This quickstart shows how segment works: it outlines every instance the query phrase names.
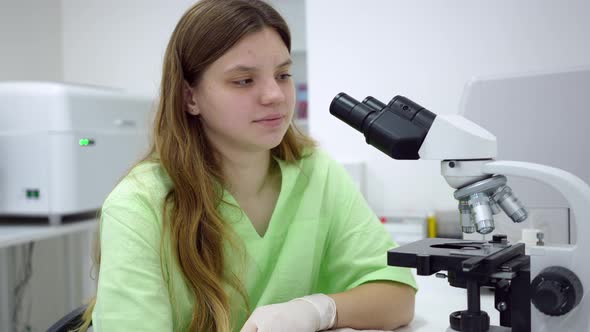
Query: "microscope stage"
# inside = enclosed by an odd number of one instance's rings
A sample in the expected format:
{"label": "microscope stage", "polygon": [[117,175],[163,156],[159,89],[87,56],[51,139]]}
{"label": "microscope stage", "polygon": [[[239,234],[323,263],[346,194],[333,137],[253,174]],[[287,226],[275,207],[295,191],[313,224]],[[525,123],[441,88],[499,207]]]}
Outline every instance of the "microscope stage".
{"label": "microscope stage", "polygon": [[388,251],[388,265],[405,267],[416,268],[419,275],[430,275],[442,270],[490,274],[495,273],[501,265],[519,256],[524,256],[524,244],[508,245],[510,244],[479,241],[470,241],[457,239],[429,238],[395,248]]}

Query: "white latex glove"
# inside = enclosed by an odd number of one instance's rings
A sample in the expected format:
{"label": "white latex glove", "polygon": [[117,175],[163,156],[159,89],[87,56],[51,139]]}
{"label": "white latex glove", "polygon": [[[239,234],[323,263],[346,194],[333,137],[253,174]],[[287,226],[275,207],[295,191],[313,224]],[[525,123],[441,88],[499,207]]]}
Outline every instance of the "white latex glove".
{"label": "white latex glove", "polygon": [[334,300],[329,296],[322,294],[314,294],[282,303],[263,306],[256,309],[245,323],[240,332],[314,332],[329,329],[335,324],[336,316],[336,306]]}

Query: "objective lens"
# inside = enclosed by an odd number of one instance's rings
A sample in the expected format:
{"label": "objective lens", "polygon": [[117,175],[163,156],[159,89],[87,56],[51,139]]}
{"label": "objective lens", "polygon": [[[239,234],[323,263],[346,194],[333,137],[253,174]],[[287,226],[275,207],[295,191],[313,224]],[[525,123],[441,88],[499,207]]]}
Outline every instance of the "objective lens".
{"label": "objective lens", "polygon": [[513,193],[510,187],[506,186],[503,186],[495,192],[492,198],[499,204],[502,209],[515,223],[519,223],[527,219],[528,213],[525,207]]}
{"label": "objective lens", "polygon": [[496,215],[500,213],[501,211],[500,207],[499,206],[495,201],[494,199],[490,198],[489,202],[493,215]]}
{"label": "objective lens", "polygon": [[490,205],[490,199],[488,195],[484,193],[476,193],[469,196],[469,203],[472,213],[477,232],[481,234],[489,234],[494,230],[494,226],[493,215]]}
{"label": "objective lens", "polygon": [[460,220],[461,224],[462,232],[470,234],[475,232],[476,231],[474,223],[472,217],[471,210],[469,204],[469,202],[465,200],[460,200],[459,203]]}

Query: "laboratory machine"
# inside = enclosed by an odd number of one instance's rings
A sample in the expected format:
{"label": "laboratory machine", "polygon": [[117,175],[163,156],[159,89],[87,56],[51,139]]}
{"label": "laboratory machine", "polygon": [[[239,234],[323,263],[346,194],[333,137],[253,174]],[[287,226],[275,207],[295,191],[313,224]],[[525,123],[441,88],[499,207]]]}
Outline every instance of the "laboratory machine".
{"label": "laboratory machine", "polygon": [[52,225],[94,216],[108,194],[132,164],[146,152],[148,147],[148,131],[153,101],[147,97],[132,95],[117,89],[52,82],[0,82],[0,188],[0,218],[8,222],[21,223],[34,220],[44,220]]}

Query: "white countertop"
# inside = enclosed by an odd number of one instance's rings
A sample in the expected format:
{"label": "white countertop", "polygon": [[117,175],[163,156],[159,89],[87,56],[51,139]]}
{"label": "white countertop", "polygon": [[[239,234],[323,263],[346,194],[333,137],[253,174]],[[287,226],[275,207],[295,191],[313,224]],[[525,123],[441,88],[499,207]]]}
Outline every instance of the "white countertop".
{"label": "white countertop", "polygon": [[0,226],[0,249],[3,248],[27,243],[29,242],[41,240],[60,236],[70,234],[97,229],[98,223],[96,219],[84,220],[86,221],[73,222],[54,226],[47,224],[48,225],[30,224],[16,224],[12,225],[4,223]]}

